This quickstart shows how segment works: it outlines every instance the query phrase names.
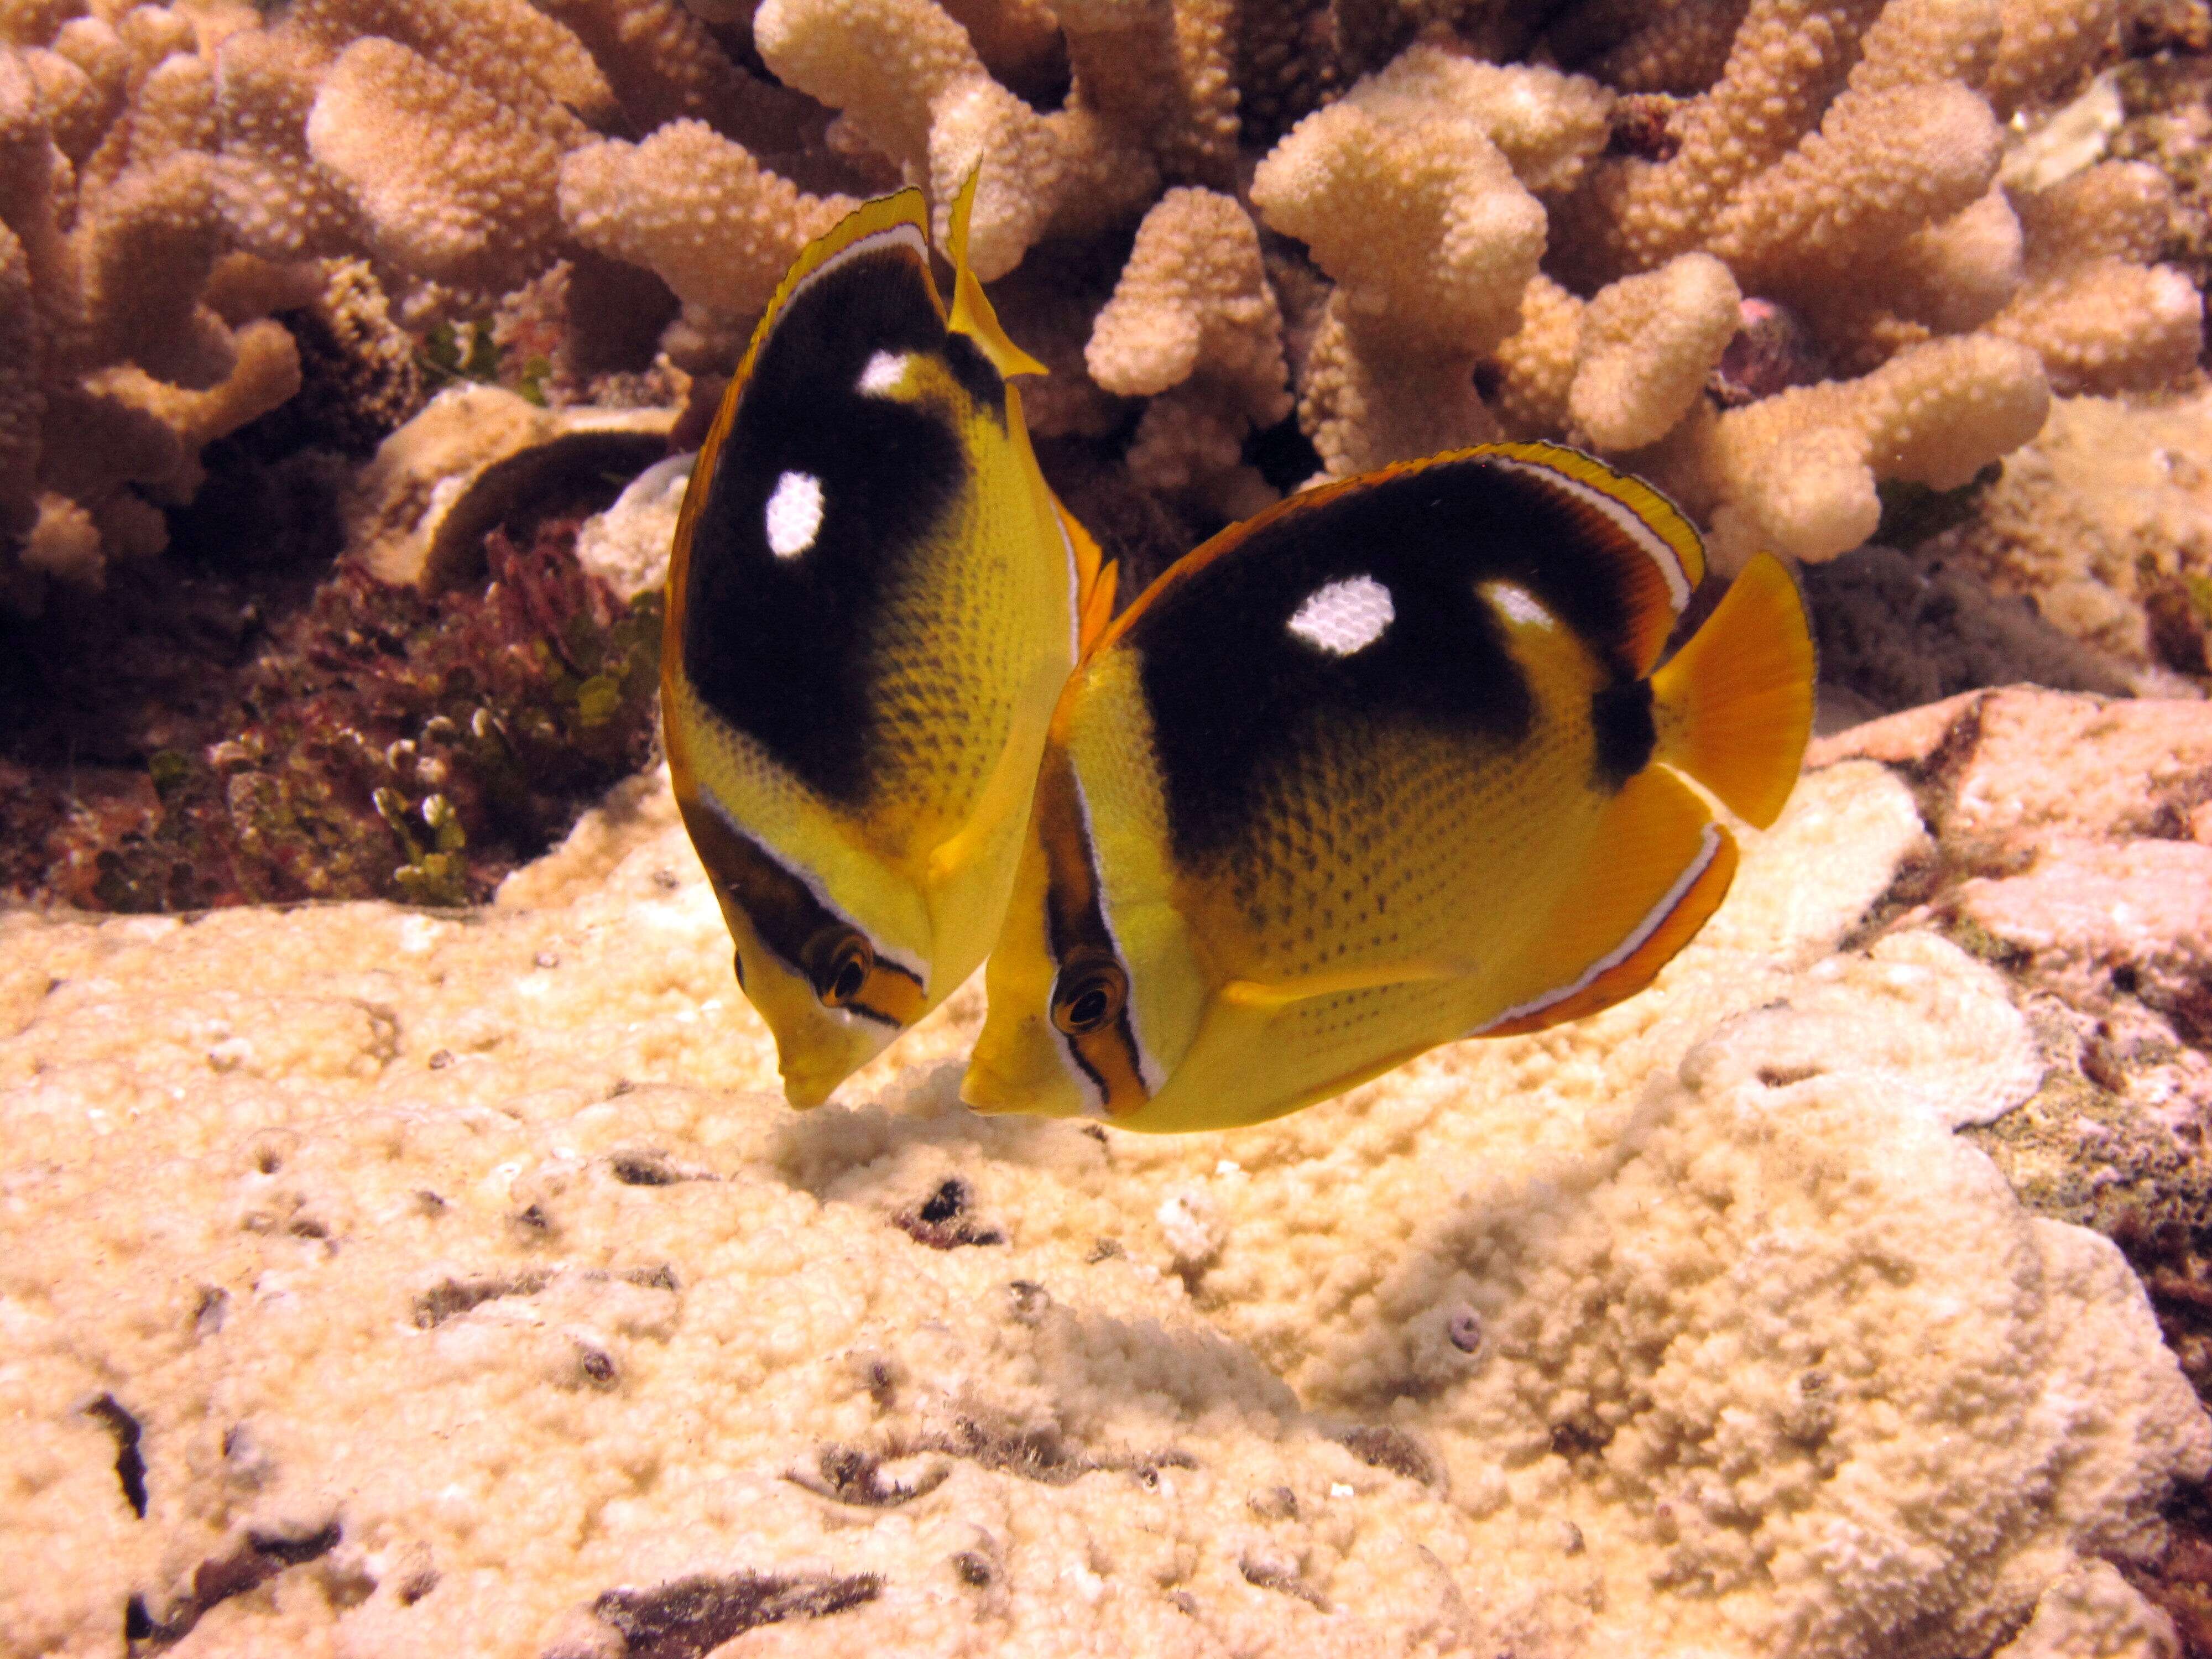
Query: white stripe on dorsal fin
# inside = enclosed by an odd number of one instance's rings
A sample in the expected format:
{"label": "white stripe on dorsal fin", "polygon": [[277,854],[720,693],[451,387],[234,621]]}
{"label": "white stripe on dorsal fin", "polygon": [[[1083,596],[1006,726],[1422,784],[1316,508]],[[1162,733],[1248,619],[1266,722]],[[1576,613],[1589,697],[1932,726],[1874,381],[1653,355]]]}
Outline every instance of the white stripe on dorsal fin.
{"label": "white stripe on dorsal fin", "polygon": [[1491,466],[1540,479],[1547,486],[1575,498],[1620,532],[1623,549],[1636,563],[1621,573],[1633,620],[1633,656],[1638,674],[1649,672],[1678,618],[1705,575],[1705,559],[1698,533],[1674,504],[1651,486],[1570,447],[1546,442],[1480,445],[1466,453],[1484,458]]}

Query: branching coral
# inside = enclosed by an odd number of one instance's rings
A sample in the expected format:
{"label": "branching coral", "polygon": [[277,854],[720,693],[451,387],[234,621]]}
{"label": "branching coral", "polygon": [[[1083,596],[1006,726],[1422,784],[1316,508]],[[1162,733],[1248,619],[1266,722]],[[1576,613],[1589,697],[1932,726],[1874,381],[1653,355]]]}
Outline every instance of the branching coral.
{"label": "branching coral", "polygon": [[1474,364],[1512,333],[1547,246],[1547,210],[1533,191],[1566,188],[1604,142],[1607,97],[1596,85],[1540,69],[1501,69],[1419,44],[1334,104],[1306,118],[1259,165],[1252,199],[1272,228],[1305,240],[1315,260],[1337,282],[1302,387],[1301,418],[1330,471],[1341,472],[1489,435],[1489,422],[1470,386]]}
{"label": "branching coral", "polygon": [[[941,232],[957,186],[981,168],[969,252],[1012,329],[1052,363],[1036,419],[1196,530],[1256,504],[1313,466],[1338,474],[1498,434],[1567,439],[1643,467],[1717,526],[1723,565],[1761,544],[1804,560],[1832,556],[1871,527],[1881,480],[1970,475],[2022,440],[2048,392],[2122,395],[2185,385],[2202,349],[2201,298],[2185,274],[2159,265],[2172,204],[2160,175],[2118,164],[1999,182],[2007,130],[2069,95],[2112,33],[2118,0],[1581,0],[1565,9],[1512,0],[298,0],[263,17],[240,0],[13,0],[1,21],[15,89],[0,175],[0,328],[29,329],[40,368],[0,388],[0,521],[51,568],[91,571],[86,531],[144,547],[159,532],[116,488],[173,495],[174,461],[132,421],[88,405],[83,375],[121,364],[201,391],[232,374],[237,316],[198,303],[213,263],[234,250],[282,265],[365,254],[407,326],[505,307],[570,319],[560,396],[627,368],[682,303],[660,347],[710,397],[793,254],[862,195],[904,179],[927,189]],[[32,437],[55,423],[137,459],[66,510],[38,499],[46,483]],[[1897,431],[1942,426],[1940,465]],[[1291,407],[1314,453],[1271,432]],[[636,313],[626,330],[586,315],[595,305]]]}
{"label": "branching coral", "polygon": [[[37,610],[51,579],[96,583],[108,557],[159,552],[168,534],[158,505],[188,501],[198,483],[199,449],[289,398],[299,387],[298,353],[280,325],[219,314],[203,300],[224,240],[216,198],[215,81],[189,15],[156,9],[124,13],[118,27],[80,16],[51,37],[114,80],[125,95],[95,143],[79,125],[56,131],[46,88],[74,85],[52,65],[75,63],[61,52],[0,52],[0,329],[9,335],[0,392],[0,587],[13,609]],[[64,110],[80,118],[96,99]],[[57,137],[85,153],[75,161]]]}
{"label": "branching coral", "polygon": [[[1565,179],[1543,177],[1516,155],[1510,178],[1466,137],[1498,102],[1474,77],[1518,75],[1418,45],[1295,130],[1259,165],[1252,197],[1271,228],[1300,238],[1337,286],[1300,384],[1300,416],[1329,471],[1342,472],[1502,429],[1582,442],[1642,466],[1716,524],[1723,568],[1763,544],[1802,559],[1831,558],[1872,532],[1879,479],[1961,482],[2036,431],[2050,392],[2154,390],[2188,378],[2202,346],[2200,297],[2183,274],[2154,265],[2165,228],[2163,181],[2149,171],[2105,166],[2029,198],[1994,187],[2003,143],[1997,118],[2062,89],[2106,34],[2112,10],[2100,0],[1689,0],[1658,11],[1592,0],[1553,26],[1552,50],[1637,96],[1614,110],[1611,152],[1574,149]],[[1807,331],[1797,374],[1754,388],[1759,402],[1718,416],[1700,392],[1735,334],[1738,303],[1764,317],[1780,307]],[[1830,372],[1856,377],[1790,390]]]}
{"label": "branching coral", "polygon": [[1201,189],[1181,188],[1169,191],[1146,216],[1114,296],[1099,313],[1085,356],[1091,376],[1102,388],[1126,397],[1152,397],[1127,456],[1138,482],[1166,492],[1204,483],[1222,490],[1224,515],[1238,517],[1267,500],[1265,484],[1238,463],[1247,426],[1269,427],[1289,411],[1279,309],[1266,279],[1257,230],[1233,198]]}

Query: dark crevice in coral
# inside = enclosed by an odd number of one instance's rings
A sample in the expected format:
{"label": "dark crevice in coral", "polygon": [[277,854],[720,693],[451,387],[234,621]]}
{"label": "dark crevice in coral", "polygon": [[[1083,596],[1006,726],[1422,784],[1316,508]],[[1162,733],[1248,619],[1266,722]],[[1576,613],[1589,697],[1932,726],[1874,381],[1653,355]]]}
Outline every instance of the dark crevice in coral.
{"label": "dark crevice in coral", "polygon": [[2183,1659],[2212,1659],[2212,1486],[2194,1483],[2176,1492],[2164,1510],[2169,1539],[2162,1558],[2151,1564],[2120,1557],[2113,1563],[2135,1588],[2173,1620]]}
{"label": "dark crevice in coral", "polygon": [[1066,1486],[1086,1474],[1102,1472],[1150,1474],[1156,1479],[1158,1468],[1196,1468],[1198,1461],[1188,1453],[1174,1449],[1147,1454],[1089,1454],[1071,1446],[1057,1427],[1019,1430],[991,1427],[969,1418],[961,1418],[949,1433],[926,1436],[896,1449],[899,1455],[931,1451],[973,1462],[983,1468],[1050,1486]]}
{"label": "dark crevice in coral", "polygon": [[1255,467],[1271,487],[1286,493],[1296,489],[1322,470],[1320,455],[1293,416],[1264,429],[1253,432],[1245,441],[1243,452],[1243,462]]}
{"label": "dark crevice in coral", "polygon": [[109,1394],[105,1393],[86,1407],[87,1413],[98,1419],[114,1438],[118,1448],[113,1467],[125,1497],[137,1518],[144,1518],[148,1505],[147,1469],[141,1449],[142,1426],[138,1419]]}
{"label": "dark crevice in coral", "polygon": [[1249,1556],[1240,1559],[1239,1569],[1242,1577],[1254,1586],[1295,1597],[1325,1613],[1329,1612],[1329,1604],[1326,1597],[1286,1569],[1255,1560]]}
{"label": "dark crevice in coral", "polygon": [[884,1583],[879,1574],[786,1576],[742,1572],[721,1577],[698,1574],[644,1590],[620,1588],[602,1593],[592,1604],[592,1614],[622,1634],[627,1659],[696,1659],[748,1630],[790,1620],[828,1617],[876,1599]]}
{"label": "dark crevice in coral", "polygon": [[343,1528],[335,1519],[313,1533],[295,1536],[250,1531],[244,1544],[229,1555],[205,1559],[195,1569],[190,1594],[157,1619],[151,1613],[143,1595],[134,1595],[126,1605],[125,1621],[127,1650],[133,1658],[158,1651],[185,1638],[211,1607],[249,1592],[289,1569],[326,1556],[342,1540]]}
{"label": "dark crevice in coral", "polygon": [[1423,1485],[1436,1486],[1442,1480],[1441,1468],[1431,1452],[1406,1431],[1389,1425],[1361,1425],[1339,1431],[1330,1436],[1369,1467],[1381,1468]]}
{"label": "dark crevice in coral", "polygon": [[829,1445],[818,1452],[814,1469],[794,1472],[785,1477],[794,1485],[842,1504],[867,1508],[895,1508],[937,1489],[951,1473],[941,1465],[927,1468],[908,1481],[886,1473],[878,1455],[857,1448]]}
{"label": "dark crevice in coral", "polygon": [[960,1247],[1000,1245],[1006,1243],[1005,1232],[995,1227],[980,1226],[967,1217],[973,1196],[966,1182],[955,1176],[945,1179],[920,1206],[897,1211],[890,1218],[891,1224],[921,1243],[935,1249],[946,1250]]}
{"label": "dark crevice in coral", "polygon": [[512,1296],[528,1296],[543,1290],[552,1276],[545,1272],[532,1272],[502,1277],[462,1280],[449,1278],[414,1298],[412,1321],[418,1328],[428,1329],[489,1301]]}

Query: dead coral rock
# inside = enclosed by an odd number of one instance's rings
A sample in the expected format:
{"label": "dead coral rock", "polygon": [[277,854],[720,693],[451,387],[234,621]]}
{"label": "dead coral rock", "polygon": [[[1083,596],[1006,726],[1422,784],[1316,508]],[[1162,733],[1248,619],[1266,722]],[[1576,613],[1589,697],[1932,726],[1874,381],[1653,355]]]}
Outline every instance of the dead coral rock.
{"label": "dead coral rock", "polygon": [[2125,696],[2133,689],[2126,665],[2065,635],[2042,617],[2025,596],[1999,594],[1971,574],[1933,558],[1923,558],[1871,544],[1830,563],[1806,568],[1802,576],[1814,618],[1822,682],[1850,689],[1877,712],[1893,712],[1942,700],[1966,691],[2026,681],[2056,689]]}
{"label": "dead coral rock", "polygon": [[[2133,403],[2106,398],[2059,398],[2043,432],[2013,454],[1968,522],[1936,538],[1924,550],[1969,571],[1999,592],[2027,595],[2055,628],[2130,665],[2142,688],[2171,696],[2188,687],[2174,675],[2191,673],[2212,621],[2212,393]],[[2162,592],[2186,601],[2159,624],[2152,614]]]}
{"label": "dead coral rock", "polygon": [[537,498],[606,471],[638,472],[664,456],[675,410],[546,410],[498,386],[462,386],[450,388],[379,446],[375,458],[358,477],[346,516],[349,553],[383,581],[436,590],[474,575],[485,532]]}
{"label": "dead coral rock", "polygon": [[2212,1267],[2192,1254],[2212,1182],[2204,1143],[2212,1121],[2212,705],[2187,702],[2112,702],[2023,688],[1970,695],[1868,725],[1814,745],[1812,765],[1863,756],[1895,767],[1915,785],[1934,844],[1901,878],[1882,926],[1933,925],[2017,985],[2046,1068],[2031,1101],[1974,1134],[2035,1208],[2106,1230],[2148,1269],[2152,1297],[2201,1389],[2212,1395],[2212,1348],[2204,1344]]}

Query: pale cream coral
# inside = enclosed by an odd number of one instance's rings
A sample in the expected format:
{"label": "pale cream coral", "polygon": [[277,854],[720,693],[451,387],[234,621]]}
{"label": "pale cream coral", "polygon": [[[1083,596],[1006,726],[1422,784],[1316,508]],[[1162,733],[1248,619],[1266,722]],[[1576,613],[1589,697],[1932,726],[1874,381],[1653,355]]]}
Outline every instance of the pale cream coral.
{"label": "pale cream coral", "polygon": [[1243,439],[1251,428],[1272,426],[1291,409],[1279,306],[1266,278],[1257,229],[1233,197],[1186,186],[1170,191],[1147,214],[1113,296],[1099,313],[1084,356],[1092,381],[1111,393],[1156,398],[1142,417],[1127,459],[1133,476],[1147,487],[1169,494],[1199,489],[1213,494],[1228,518],[1244,517],[1272,500],[1272,492],[1241,464]]}
{"label": "pale cream coral", "polygon": [[2212,398],[2200,391],[2186,398],[2135,404],[2109,398],[2060,398],[2037,439],[2010,456],[1973,521],[1944,534],[1928,550],[2008,593],[2032,595],[2043,617],[2063,631],[2151,673],[2160,668],[2147,611],[2161,587],[2185,589],[2190,582],[2212,580]]}
{"label": "pale cream coral", "polygon": [[1571,428],[1604,451],[1632,450],[1657,441],[1688,411],[1737,327],[1741,295],[1727,266],[1710,254],[1681,255],[1655,271],[1620,280],[1600,292],[1583,311],[1567,404]]}
{"label": "pale cream coral", "polygon": [[1363,344],[1357,326],[1348,319],[1340,291],[1330,296],[1301,375],[1298,412],[1301,427],[1311,440],[1328,476],[1340,477],[1503,436],[1496,418],[1478,394],[1470,361],[1457,353],[1397,352]]}
{"label": "pale cream coral", "polygon": [[[836,1611],[739,1637],[761,1652],[1497,1654],[1759,1656],[1982,1652],[2041,1626],[2117,1645],[2147,1620],[2089,1562],[2154,1555],[2166,1490],[2212,1465],[2212,1437],[2118,1252],[2093,1234],[2025,1215],[1987,1159],[1949,1131],[1958,1096],[2002,1097],[1978,1055],[2018,1055],[2021,1020],[1990,972],[1922,934],[1869,963],[1837,946],[1927,842],[1908,788],[1863,761],[1814,776],[1771,836],[1753,836],[1729,904],[1652,991],[1577,1029],[1443,1051],[1343,1099],[1252,1131],[1157,1139],[961,1112],[951,1085],[981,1006],[966,994],[855,1081],[863,1101],[797,1116],[768,1096],[773,1048],[730,985],[722,923],[661,781],[630,786],[473,921],[367,905],[164,920],[0,916],[0,1115],[19,1227],[0,1275],[10,1354],[0,1619],[54,1650],[106,1640],[131,1595],[158,1620],[198,1616],[179,1654],[620,1652],[605,1590],[755,1571],[847,1587]],[[193,1604],[198,1564],[336,1526],[327,1548],[248,1595]],[[132,1517],[92,1401],[106,1393],[138,1423],[149,1504]],[[989,1243],[933,1250],[907,1231],[947,1182]]]}
{"label": "pale cream coral", "polygon": [[1265,276],[1257,229],[1234,198],[1200,189],[1180,188],[1168,191],[1146,216],[1111,300],[1097,316],[1085,356],[1091,376],[1102,387],[1122,396],[1151,396],[1201,374],[1238,392],[1257,423],[1279,419],[1288,408],[1279,311]]}
{"label": "pale cream coral", "polygon": [[1546,244],[1547,216],[1478,114],[1458,105],[1444,64],[1454,61],[1437,48],[1415,46],[1384,70],[1364,79],[1340,100],[1303,120],[1261,162],[1253,179],[1252,198],[1270,227],[1305,241],[1316,262],[1336,281],[1344,313],[1381,341],[1471,357],[1488,351],[1518,325],[1522,291],[1534,276]]}
{"label": "pale cream coral", "polygon": [[28,263],[19,239],[0,222],[0,535],[26,529],[35,493],[44,405],[40,374],[40,329]]}
{"label": "pale cream coral", "polygon": [[[191,7],[113,6],[63,21],[43,53],[0,52],[0,218],[8,226],[10,274],[27,277],[33,337],[11,362],[30,373],[9,389],[12,473],[0,487],[0,513],[12,538],[0,574],[11,607],[36,610],[53,580],[96,584],[112,559],[146,556],[165,546],[168,529],[159,506],[187,502],[199,483],[198,451],[294,394],[301,380],[292,337],[236,290],[227,316],[204,302],[228,232],[218,206],[220,98],[213,55],[253,21],[238,7],[210,0]],[[37,422],[33,442],[22,438],[24,418]],[[52,86],[65,95],[50,108],[44,94]],[[273,300],[287,285],[263,284]]]}
{"label": "pale cream coral", "polygon": [[2193,374],[2203,344],[2203,300],[2185,273],[2154,264],[2167,231],[2172,189],[2162,173],[2142,163],[2106,161],[2041,191],[2014,191],[2013,197],[2027,240],[2026,281],[2014,299],[1988,324],[1991,332],[2030,345],[2042,356],[2055,389],[2064,394],[2104,394],[2172,388]]}
{"label": "pale cream coral", "polygon": [[1540,274],[1524,290],[1521,326],[1498,347],[1491,362],[1496,384],[1492,400],[1507,431],[1517,438],[1543,437],[1565,432],[1568,420],[1568,398],[1578,358],[1584,302],[1552,279]]}
{"label": "pale cream coral", "polygon": [[697,121],[684,120],[664,125],[640,144],[609,140],[570,152],[560,168],[560,214],[568,230],[586,246],[653,270],[684,301],[743,319],[760,313],[799,250],[859,204],[850,198],[809,196],[758,165],[744,148]]}
{"label": "pale cream coral", "polygon": [[766,0],[755,17],[755,37],[763,58],[782,81],[838,109],[851,132],[900,167],[908,180],[928,186],[940,241],[948,229],[950,204],[970,173],[981,170],[969,242],[971,264],[986,281],[1006,274],[1048,232],[1073,233],[1098,228],[1139,212],[1158,191],[1157,164],[1134,141],[1079,102],[1042,115],[988,75],[965,33],[934,0]]}
{"label": "pale cream coral", "polygon": [[1789,155],[1735,192],[1711,220],[1701,240],[1753,290],[1796,299],[1841,276],[1850,263],[1899,245],[1921,228],[1961,211],[1985,194],[1996,172],[2002,137],[1989,108],[1973,92],[1957,82],[1938,81],[1846,93],[1820,128]]}
{"label": "pale cream coral", "polygon": [[2000,115],[2009,115],[2023,103],[2054,94],[2093,59],[2112,35],[2120,11],[2119,0],[2002,0],[2002,39],[1984,89]]}
{"label": "pale cream coral", "polygon": [[564,25],[589,52],[634,133],[647,134],[677,119],[697,118],[758,151],[789,147],[800,121],[803,100],[738,69],[697,17],[675,0],[544,0],[539,9]]}
{"label": "pale cream coral", "polygon": [[1686,428],[1651,458],[1662,478],[1714,514],[1711,550],[1717,568],[1733,570],[1762,547],[1806,561],[1832,558],[1869,538],[1880,519],[1877,480],[1902,478],[1942,489],[1964,485],[1983,466],[2032,438],[2043,424],[2051,397],[2039,358],[2026,348],[1983,334],[1917,344],[1861,379],[1790,390]]}
{"label": "pale cream coral", "polygon": [[1271,228],[1300,238],[1337,284],[1301,379],[1301,422],[1333,474],[1478,441],[1498,430],[1472,385],[1475,362],[1516,331],[1547,242],[1547,212],[1530,186],[1564,187],[1602,141],[1605,96],[1591,85],[1551,71],[1480,65],[1432,46],[1417,45],[1334,104],[1306,118],[1259,164],[1251,198]]}
{"label": "pale cream coral", "polygon": [[245,31],[225,42],[216,58],[217,103],[224,137],[216,179],[218,198],[230,234],[241,247],[274,260],[335,255],[356,245],[360,229],[353,209],[336,178],[319,168],[307,153],[306,129],[326,55],[296,32],[281,30]]}
{"label": "pale cream coral", "polygon": [[2042,1594],[2027,1628],[1992,1656],[1992,1659],[2179,1659],[2184,1650],[2170,1617],[2144,1600],[2112,1564],[2101,1560],[2079,1563]]}
{"label": "pale cream coral", "polygon": [[466,82],[562,148],[584,141],[591,127],[605,127],[618,117],[618,104],[605,75],[580,40],[553,16],[523,0],[293,0],[283,23],[333,58],[356,41],[380,38],[406,47],[448,75]]}
{"label": "pale cream coral", "polygon": [[1075,82],[1072,97],[1158,155],[1170,176],[1225,187],[1235,182],[1237,105],[1230,61],[1233,9],[1217,0],[1066,0],[1056,9]]}
{"label": "pale cream coral", "polygon": [[343,52],[321,82],[306,130],[311,155],[343,188],[376,255],[412,273],[466,289],[497,294],[518,285],[549,262],[556,228],[559,152],[544,135],[487,94],[395,42],[371,36]]}

